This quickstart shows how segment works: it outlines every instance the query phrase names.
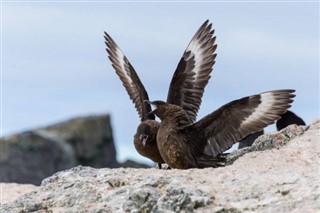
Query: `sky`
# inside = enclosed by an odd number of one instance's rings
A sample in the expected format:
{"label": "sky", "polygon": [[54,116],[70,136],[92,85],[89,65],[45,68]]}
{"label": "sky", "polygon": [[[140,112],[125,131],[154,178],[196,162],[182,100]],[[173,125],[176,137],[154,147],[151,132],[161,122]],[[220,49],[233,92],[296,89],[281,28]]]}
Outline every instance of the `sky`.
{"label": "sky", "polygon": [[[147,91],[151,100],[165,100],[171,78],[184,51],[194,34],[207,18],[213,23],[218,45],[216,63],[213,69],[212,75],[203,97],[198,119],[231,101],[246,96],[277,89],[296,89],[295,101],[291,109],[308,124],[319,117],[319,2],[315,1],[226,1],[204,2],[172,2],[156,1],[125,2],[29,1],[12,1],[1,1],[1,137],[22,131],[45,126],[79,116],[94,115],[107,113],[111,115],[114,138],[116,145],[118,160],[131,159],[148,163],[152,162],[137,153],[133,145],[133,136],[140,121],[138,115],[121,82],[112,67],[105,50],[103,31],[108,32],[119,45],[137,72]],[[275,131],[274,125],[266,130]]]}

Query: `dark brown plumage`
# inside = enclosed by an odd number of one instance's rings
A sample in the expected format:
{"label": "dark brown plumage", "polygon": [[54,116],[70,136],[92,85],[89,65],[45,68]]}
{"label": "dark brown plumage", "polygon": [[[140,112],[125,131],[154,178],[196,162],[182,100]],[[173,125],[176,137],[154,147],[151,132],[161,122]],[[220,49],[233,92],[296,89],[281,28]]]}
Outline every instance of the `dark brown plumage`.
{"label": "dark brown plumage", "polygon": [[162,120],[158,131],[157,138],[158,147],[163,160],[172,168],[184,169],[193,168],[215,167],[224,165],[224,158],[220,155],[235,143],[252,133],[256,132],[273,123],[290,107],[294,97],[293,90],[276,90],[242,98],[231,102],[223,106],[195,123],[188,123],[188,117],[185,111],[181,107],[161,101],[148,102],[156,108],[152,112]]}
{"label": "dark brown plumage", "polygon": [[279,131],[292,124],[301,125],[306,125],[304,121],[294,113],[288,110],[287,112],[281,115],[281,117],[276,123],[277,130]]}
{"label": "dark brown plumage", "polygon": [[264,134],[264,130],[262,130],[257,132],[256,132],[249,135],[244,138],[240,141],[239,140],[239,144],[238,149],[241,149],[242,148],[251,146],[256,139],[260,136]]}
{"label": "dark brown plumage", "polygon": [[[172,78],[169,89],[167,98],[167,102],[173,104],[177,105],[183,108],[187,114],[190,121],[194,122],[201,103],[201,99],[203,95],[205,87],[209,81],[216,56],[215,51],[217,46],[215,42],[214,30],[212,30],[212,24],[207,20],[194,35],[186,49],[180,61]],[[157,147],[156,136],[159,124],[155,119],[154,115],[148,113],[151,111],[150,106],[143,100],[149,100],[148,95],[136,72],[124,54],[112,38],[105,32],[105,39],[107,47],[107,51],[112,65],[123,84],[128,94],[139,114],[141,122],[134,137],[134,144],[139,154],[150,159],[159,164],[159,168],[163,162]]]}
{"label": "dark brown plumage", "polygon": [[155,121],[156,120],[146,120],[140,123],[134,136],[134,144],[136,149],[140,155],[148,157],[151,160],[160,164],[159,167],[160,168],[162,163],[165,163],[162,158],[158,150],[158,148],[156,142],[157,133],[160,125],[160,123]]}

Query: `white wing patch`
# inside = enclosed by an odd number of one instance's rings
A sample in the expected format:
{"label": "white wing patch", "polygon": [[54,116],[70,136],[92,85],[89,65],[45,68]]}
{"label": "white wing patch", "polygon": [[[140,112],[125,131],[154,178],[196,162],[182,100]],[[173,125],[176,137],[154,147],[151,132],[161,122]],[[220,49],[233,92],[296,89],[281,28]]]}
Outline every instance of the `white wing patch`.
{"label": "white wing patch", "polygon": [[[116,51],[117,59],[123,74],[126,78],[127,82],[128,82],[132,85],[133,84],[132,79],[129,72],[126,71],[129,71],[129,67],[125,67],[128,66],[128,62],[129,63],[124,54],[118,46],[116,46]],[[125,62],[127,61],[127,63]],[[126,58],[126,61],[125,60]]]}
{"label": "white wing patch", "polygon": [[195,66],[193,70],[193,71],[195,74],[195,79],[197,79],[199,75],[200,71],[200,67],[202,63],[203,59],[203,57],[201,57],[203,54],[204,50],[205,49],[201,48],[201,44],[199,43],[199,39],[193,39],[190,43],[187,48],[187,51],[190,51],[191,53],[188,59],[186,59],[187,61],[192,57],[194,57],[195,62]]}
{"label": "white wing patch", "polygon": [[255,121],[263,119],[273,107],[276,102],[276,100],[272,92],[268,92],[266,93],[262,93],[260,94],[261,100],[261,102],[252,114],[241,123],[241,126],[249,125]]}

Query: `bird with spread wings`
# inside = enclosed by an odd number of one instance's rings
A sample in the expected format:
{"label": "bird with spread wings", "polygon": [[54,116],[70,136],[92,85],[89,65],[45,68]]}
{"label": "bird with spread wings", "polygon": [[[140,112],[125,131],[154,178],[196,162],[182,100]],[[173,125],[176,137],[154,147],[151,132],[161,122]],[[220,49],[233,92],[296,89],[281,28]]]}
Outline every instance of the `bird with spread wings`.
{"label": "bird with spread wings", "polygon": [[[189,122],[195,122],[205,88],[211,76],[212,68],[215,62],[217,44],[215,43],[216,39],[212,25],[207,19],[201,26],[195,34],[188,45],[181,58],[173,75],[169,88],[167,99],[167,103],[173,104],[182,108],[187,114]],[[157,163],[161,169],[161,164],[165,162],[159,152],[157,144],[157,135],[160,123],[155,120],[155,116],[151,113],[151,107],[147,102],[149,99],[148,94],[137,73],[123,52],[109,34],[105,32],[104,38],[107,47],[108,57],[111,61],[112,65],[123,84],[139,115],[141,121],[134,136],[134,145],[139,154],[152,160]]]}

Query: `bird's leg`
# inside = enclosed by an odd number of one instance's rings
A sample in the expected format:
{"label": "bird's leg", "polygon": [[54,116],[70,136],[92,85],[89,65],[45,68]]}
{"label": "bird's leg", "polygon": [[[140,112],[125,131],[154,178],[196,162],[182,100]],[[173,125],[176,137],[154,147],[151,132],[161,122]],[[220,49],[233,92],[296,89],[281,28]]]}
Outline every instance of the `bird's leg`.
{"label": "bird's leg", "polygon": [[161,169],[162,167],[161,163],[158,163],[158,168]]}

